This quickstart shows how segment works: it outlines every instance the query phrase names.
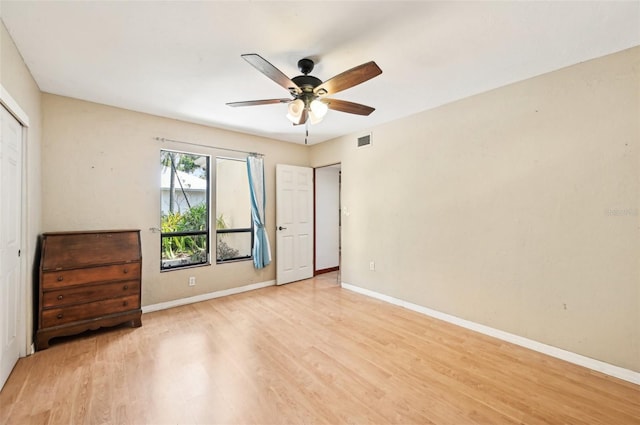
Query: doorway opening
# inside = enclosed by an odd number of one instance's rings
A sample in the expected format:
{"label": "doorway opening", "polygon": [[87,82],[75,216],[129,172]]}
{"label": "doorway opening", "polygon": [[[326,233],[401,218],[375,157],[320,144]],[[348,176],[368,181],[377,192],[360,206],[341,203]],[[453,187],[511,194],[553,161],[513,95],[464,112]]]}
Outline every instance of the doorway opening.
{"label": "doorway opening", "polygon": [[339,163],[314,169],[314,211],[314,231],[315,235],[314,254],[314,275],[322,274],[340,270],[341,250],[341,165]]}

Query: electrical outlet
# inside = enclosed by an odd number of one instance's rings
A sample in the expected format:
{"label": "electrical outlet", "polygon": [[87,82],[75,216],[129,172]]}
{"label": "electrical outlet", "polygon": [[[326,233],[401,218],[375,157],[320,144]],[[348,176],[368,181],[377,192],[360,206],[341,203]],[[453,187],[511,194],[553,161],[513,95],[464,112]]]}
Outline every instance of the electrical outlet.
{"label": "electrical outlet", "polygon": [[375,271],[375,263],[374,261],[370,261],[369,267],[370,271]]}
{"label": "electrical outlet", "polygon": [[190,276],[192,277],[189,277],[188,285],[191,286],[195,286],[196,284],[196,278],[194,276]]}

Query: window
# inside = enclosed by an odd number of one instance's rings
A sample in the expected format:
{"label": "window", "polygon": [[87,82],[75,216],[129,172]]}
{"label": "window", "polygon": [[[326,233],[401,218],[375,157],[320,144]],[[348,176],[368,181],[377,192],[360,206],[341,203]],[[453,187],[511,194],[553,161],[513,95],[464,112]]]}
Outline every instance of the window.
{"label": "window", "polygon": [[209,156],[171,151],[161,150],[161,270],[167,270],[209,263],[210,218],[209,207],[209,185],[210,165]]}
{"label": "window", "polygon": [[252,225],[250,195],[247,171],[247,166],[245,160],[217,157],[216,162],[216,258],[218,263],[229,261],[245,259],[251,259],[253,242],[253,229]]}

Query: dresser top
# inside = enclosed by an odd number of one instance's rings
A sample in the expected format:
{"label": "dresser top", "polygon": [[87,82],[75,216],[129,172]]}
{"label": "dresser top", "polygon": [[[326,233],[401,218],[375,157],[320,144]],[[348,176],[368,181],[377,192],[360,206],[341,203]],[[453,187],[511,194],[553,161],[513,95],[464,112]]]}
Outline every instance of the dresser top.
{"label": "dresser top", "polygon": [[141,261],[140,230],[115,230],[113,231],[91,231],[48,233],[43,234],[41,266],[42,271],[72,269],[95,266]]}
{"label": "dresser top", "polygon": [[137,229],[117,229],[115,230],[94,230],[72,231],[45,232],[41,235],[45,236],[62,235],[87,234],[113,233],[121,233],[138,232],[141,230]]}

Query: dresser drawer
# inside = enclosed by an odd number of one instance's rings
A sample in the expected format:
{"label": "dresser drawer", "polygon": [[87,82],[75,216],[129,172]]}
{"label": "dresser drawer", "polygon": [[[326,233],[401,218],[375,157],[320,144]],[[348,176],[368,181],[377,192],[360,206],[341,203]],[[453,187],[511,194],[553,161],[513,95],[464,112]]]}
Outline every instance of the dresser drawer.
{"label": "dresser drawer", "polygon": [[139,295],[124,296],[126,297],[115,298],[59,308],[54,308],[42,311],[42,321],[43,327],[51,327],[71,322],[101,317],[110,314],[131,310],[135,310],[140,308],[140,299]]}
{"label": "dresser drawer", "polygon": [[140,293],[140,281],[124,281],[104,284],[83,286],[65,289],[58,289],[43,293],[42,307],[45,308],[61,306],[72,304],[91,302],[109,298],[113,298],[131,295],[135,295]]}
{"label": "dresser drawer", "polygon": [[42,275],[42,289],[47,290],[82,284],[102,282],[114,280],[140,279],[140,263],[125,264],[87,268],[83,269],[44,272]]}

